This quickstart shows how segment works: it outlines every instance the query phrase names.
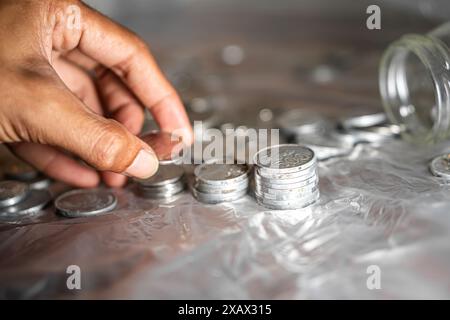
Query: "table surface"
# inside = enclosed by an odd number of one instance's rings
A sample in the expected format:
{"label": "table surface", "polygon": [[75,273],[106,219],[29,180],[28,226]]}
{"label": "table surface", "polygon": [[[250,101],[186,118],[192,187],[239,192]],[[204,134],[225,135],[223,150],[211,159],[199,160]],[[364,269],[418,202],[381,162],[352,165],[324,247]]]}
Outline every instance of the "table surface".
{"label": "table surface", "polygon": [[[51,206],[36,216],[18,221],[3,221],[0,226],[0,298],[228,298],[233,299],[364,298],[450,298],[450,292],[450,198],[449,187],[429,174],[428,165],[430,158],[448,149],[448,144],[419,148],[400,141],[392,141],[380,146],[360,145],[348,156],[319,163],[321,198],[317,204],[306,209],[289,211],[270,211],[257,205],[250,195],[234,203],[207,206],[194,200],[188,190],[173,201],[166,203],[141,199],[134,194],[132,186],[114,191],[119,200],[118,208],[110,214],[92,218],[67,219],[57,216]],[[120,1],[111,1],[112,5],[103,8],[107,13],[138,33],[147,41],[164,71],[175,80],[180,73],[190,75],[190,80],[178,87],[183,98],[210,96],[224,97],[227,107],[219,113],[222,122],[257,127],[256,114],[262,107],[276,111],[291,108],[302,108],[333,118],[381,111],[377,82],[379,59],[386,46],[402,34],[429,30],[441,22],[397,7],[383,7],[382,30],[372,31],[365,28],[365,0],[356,5],[344,0],[344,7],[333,5],[333,1],[298,2],[286,1],[275,9],[268,1],[239,3],[235,1],[150,2],[132,1],[133,6]],[[228,45],[238,45],[246,52],[243,64],[227,67],[220,58],[221,49]],[[82,290],[68,290],[66,268],[75,264],[81,268]],[[366,282],[371,273],[370,265],[381,270],[381,290],[370,290]],[[68,187],[56,182],[50,189],[56,195]],[[320,77],[320,70],[332,71],[332,79]],[[186,166],[187,175],[191,175],[193,166]],[[95,7],[100,2],[90,1]]]}

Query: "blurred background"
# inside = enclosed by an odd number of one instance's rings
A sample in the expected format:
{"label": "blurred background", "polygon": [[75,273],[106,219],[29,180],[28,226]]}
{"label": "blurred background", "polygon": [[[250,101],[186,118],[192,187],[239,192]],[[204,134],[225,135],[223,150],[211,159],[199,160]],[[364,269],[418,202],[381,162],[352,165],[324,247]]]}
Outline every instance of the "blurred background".
{"label": "blurred background", "polygon": [[[214,96],[224,96],[225,113],[221,116],[222,122],[232,122],[236,117],[235,108],[249,110],[244,114],[239,114],[240,122],[252,125],[260,108],[310,108],[332,116],[350,113],[362,113],[381,110],[377,80],[379,59],[384,49],[394,40],[406,33],[421,33],[431,30],[450,16],[450,3],[445,0],[412,1],[408,0],[375,1],[325,0],[283,0],[279,1],[259,0],[134,0],[130,1],[112,0],[90,0],[86,2],[136,32],[148,43],[164,71],[186,101],[197,97]],[[366,29],[367,6],[375,4],[381,7],[381,30],[370,30]]]}

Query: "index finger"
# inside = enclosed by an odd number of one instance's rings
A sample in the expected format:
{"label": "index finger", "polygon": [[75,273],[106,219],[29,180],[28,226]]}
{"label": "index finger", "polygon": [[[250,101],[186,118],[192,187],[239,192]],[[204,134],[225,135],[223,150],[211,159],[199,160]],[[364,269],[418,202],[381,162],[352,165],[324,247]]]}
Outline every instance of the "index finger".
{"label": "index finger", "polygon": [[192,139],[192,129],[184,107],[176,91],[162,73],[147,46],[138,36],[87,6],[81,5],[81,30],[77,48],[89,57],[97,61],[117,74],[143,104],[149,109],[162,131],[170,132],[181,131],[185,142],[190,143]]}

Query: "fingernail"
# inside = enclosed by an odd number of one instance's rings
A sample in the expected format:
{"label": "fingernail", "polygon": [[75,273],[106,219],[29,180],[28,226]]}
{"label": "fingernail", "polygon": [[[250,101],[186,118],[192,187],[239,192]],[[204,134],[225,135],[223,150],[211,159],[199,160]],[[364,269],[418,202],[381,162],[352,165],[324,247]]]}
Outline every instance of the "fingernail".
{"label": "fingernail", "polygon": [[143,149],[141,149],[131,165],[128,167],[124,173],[129,176],[138,178],[143,179],[149,178],[155,174],[158,168],[159,163],[154,153],[148,151]]}

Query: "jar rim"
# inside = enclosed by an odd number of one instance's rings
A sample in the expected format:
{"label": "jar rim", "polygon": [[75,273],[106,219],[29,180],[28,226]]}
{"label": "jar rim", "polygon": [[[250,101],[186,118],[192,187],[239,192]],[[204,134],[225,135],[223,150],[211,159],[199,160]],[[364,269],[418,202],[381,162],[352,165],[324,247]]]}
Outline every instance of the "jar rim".
{"label": "jar rim", "polygon": [[448,73],[442,71],[442,65],[448,71],[450,60],[448,49],[440,40],[430,36],[425,36],[412,34],[404,36],[392,44],[386,51],[381,59],[380,66],[379,85],[384,107],[391,122],[403,126],[403,121],[406,117],[402,117],[400,113],[397,115],[393,110],[402,108],[402,96],[406,91],[405,87],[402,93],[401,85],[405,86],[404,63],[407,56],[412,53],[421,63],[429,74],[433,82],[435,102],[437,107],[437,119],[433,124],[427,134],[415,135],[413,131],[407,130],[402,130],[404,137],[408,140],[429,143],[445,138],[449,129],[450,121],[450,86]]}

